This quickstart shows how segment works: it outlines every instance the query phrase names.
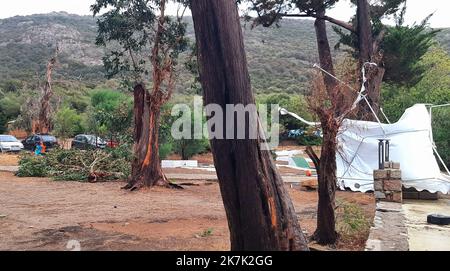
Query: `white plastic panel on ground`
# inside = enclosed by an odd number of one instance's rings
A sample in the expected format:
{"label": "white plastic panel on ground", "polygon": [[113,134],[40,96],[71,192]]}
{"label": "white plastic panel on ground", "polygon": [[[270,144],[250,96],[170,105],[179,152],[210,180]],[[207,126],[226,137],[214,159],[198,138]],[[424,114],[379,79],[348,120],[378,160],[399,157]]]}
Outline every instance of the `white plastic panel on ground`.
{"label": "white plastic panel on ground", "polygon": [[177,168],[186,167],[197,168],[198,166],[198,161],[194,160],[163,160],[161,165],[163,169],[164,168]]}

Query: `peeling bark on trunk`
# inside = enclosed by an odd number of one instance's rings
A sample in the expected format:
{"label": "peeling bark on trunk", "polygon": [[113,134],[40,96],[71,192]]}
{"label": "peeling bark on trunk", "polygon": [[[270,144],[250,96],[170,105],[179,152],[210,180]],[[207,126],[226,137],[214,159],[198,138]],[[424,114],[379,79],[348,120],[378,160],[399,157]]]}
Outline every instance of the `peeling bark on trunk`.
{"label": "peeling bark on trunk", "polygon": [[46,76],[46,81],[44,86],[42,89],[42,95],[40,103],[40,107],[39,111],[38,120],[36,123],[35,132],[42,134],[48,134],[52,128],[50,116],[51,114],[51,108],[50,101],[53,95],[52,84],[52,75],[53,69],[56,63],[59,52],[59,48],[57,46],[55,54],[50,60],[47,65]]}
{"label": "peeling bark on trunk", "polygon": [[[248,139],[239,140],[213,139],[211,145],[223,200],[227,216],[230,231],[231,249],[235,251],[250,250],[308,250],[307,243],[299,225],[297,216],[287,191],[272,159],[270,152],[261,150],[260,140]],[[244,47],[241,27],[236,4],[234,0],[191,0],[191,7],[197,42],[201,81],[204,93],[205,104],[219,104],[226,113],[226,104],[254,104]]]}
{"label": "peeling bark on trunk", "polygon": [[40,107],[38,124],[36,130],[37,133],[43,134],[47,134],[51,131],[50,114],[51,110],[50,105],[50,100],[53,95],[53,92],[51,86],[49,82],[47,82],[44,87],[43,94],[41,101]]}
{"label": "peeling bark on trunk", "polygon": [[161,107],[170,99],[175,85],[174,76],[174,64],[171,53],[171,47],[164,47],[162,40],[164,36],[166,18],[165,14],[166,4],[167,0],[162,0],[159,4],[159,16],[154,39],[151,56],[152,70],[152,80],[153,86],[151,92],[147,91],[143,84],[137,84],[134,89],[134,121],[135,125],[134,130],[134,160],[132,163],[132,173],[128,184],[124,188],[132,191],[144,187],[161,186],[182,189],[182,187],[169,182],[162,170],[159,152],[159,134]]}
{"label": "peeling bark on trunk", "polygon": [[142,84],[137,84],[134,89],[134,138],[135,142],[134,147],[134,159],[132,165],[132,173],[128,185],[123,188],[128,189],[135,190],[143,187],[162,186],[169,187],[169,183],[162,170],[160,162],[158,141],[160,114],[160,106],[156,103],[152,103],[151,96]]}

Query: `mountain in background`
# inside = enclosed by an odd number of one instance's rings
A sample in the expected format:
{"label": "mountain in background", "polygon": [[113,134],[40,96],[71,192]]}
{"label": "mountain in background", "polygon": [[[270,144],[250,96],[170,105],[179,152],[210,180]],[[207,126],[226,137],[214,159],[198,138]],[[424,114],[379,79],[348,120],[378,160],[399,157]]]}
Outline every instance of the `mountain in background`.
{"label": "mountain in background", "polygon": [[[11,80],[17,80],[34,83],[43,75],[47,61],[53,55],[57,42],[61,50],[59,64],[55,77],[55,82],[68,81],[78,82],[85,85],[93,85],[100,84],[106,81],[102,64],[103,50],[95,45],[95,40],[97,28],[95,19],[91,16],[80,16],[60,12],[56,13],[21,16],[0,20],[0,82]],[[307,83],[311,73],[312,64],[317,61],[317,54],[315,34],[312,20],[283,20],[280,28],[267,28],[259,27],[252,29],[248,26],[243,25],[248,61],[253,87],[258,93],[275,93],[279,92],[296,93],[307,91]],[[185,92],[189,87],[193,77],[180,65],[179,69],[180,73],[176,92]],[[443,47],[450,52],[450,29],[445,29],[438,34],[438,39]],[[188,36],[194,41],[193,27],[191,18],[186,18],[188,25]],[[336,44],[338,37],[330,28],[329,35],[331,45]],[[333,52],[338,55],[343,52]]]}

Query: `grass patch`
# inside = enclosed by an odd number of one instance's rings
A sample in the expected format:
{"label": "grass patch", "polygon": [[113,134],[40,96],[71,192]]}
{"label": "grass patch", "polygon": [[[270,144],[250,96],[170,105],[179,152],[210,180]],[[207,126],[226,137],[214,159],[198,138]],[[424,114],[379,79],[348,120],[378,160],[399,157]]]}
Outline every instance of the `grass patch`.
{"label": "grass patch", "polygon": [[340,236],[340,242],[349,245],[349,244],[356,249],[365,247],[365,243],[369,234],[371,223],[369,219],[366,215],[363,209],[358,205],[354,203],[347,202],[336,198],[336,229]]}
{"label": "grass patch", "polygon": [[207,237],[212,236],[213,234],[214,229],[212,228],[207,228],[209,229],[205,229],[200,236],[204,238]]}

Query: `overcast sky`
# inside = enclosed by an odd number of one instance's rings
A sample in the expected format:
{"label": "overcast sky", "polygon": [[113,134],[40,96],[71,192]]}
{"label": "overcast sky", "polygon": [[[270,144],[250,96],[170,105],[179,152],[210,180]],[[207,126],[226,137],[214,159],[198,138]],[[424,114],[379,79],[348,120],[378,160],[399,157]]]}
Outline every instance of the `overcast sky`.
{"label": "overcast sky", "polygon": [[[70,13],[82,15],[90,15],[89,7],[96,0],[0,0],[2,3],[2,7],[0,10],[0,18],[5,18],[20,15],[29,15],[39,13],[46,13],[54,11],[64,11]],[[435,13],[430,21],[430,25],[435,28],[440,27],[450,27],[450,18],[449,14],[450,8],[450,0],[408,0],[407,5],[408,8],[406,18],[406,23],[411,24],[415,22],[419,22],[430,13]],[[333,10],[329,11],[328,15],[344,20],[348,20],[355,12],[350,8],[348,0],[341,0]],[[177,9],[175,4],[171,4],[168,12],[172,15],[176,14]]]}

